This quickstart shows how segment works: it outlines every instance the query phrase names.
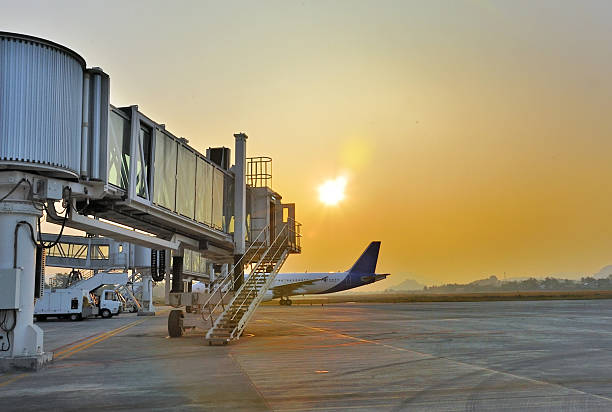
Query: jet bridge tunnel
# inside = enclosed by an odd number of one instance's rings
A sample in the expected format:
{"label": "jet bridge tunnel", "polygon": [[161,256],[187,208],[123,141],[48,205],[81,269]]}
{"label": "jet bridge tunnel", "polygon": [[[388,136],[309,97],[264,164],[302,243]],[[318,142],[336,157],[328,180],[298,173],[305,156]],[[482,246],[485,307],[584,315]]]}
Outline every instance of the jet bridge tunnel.
{"label": "jet bridge tunnel", "polygon": [[[32,321],[34,299],[44,294],[44,254],[51,251],[49,259],[72,259],[72,266],[83,265],[82,256],[61,256],[60,245],[83,244],[80,240],[62,236],[65,227],[81,230],[90,237],[128,243],[146,248],[151,260],[150,275],[173,286],[167,295],[186,293],[191,279],[212,283],[211,269],[225,266],[224,273],[231,282],[224,290],[241,288],[244,269],[263,262],[277,270],[289,254],[301,252],[299,225],[295,220],[295,205],[282,203],[281,196],[271,188],[271,163],[268,158],[247,158],[245,133],[234,134],[234,153],[227,147],[208,148],[205,154],[141,112],[137,106],[115,107],[110,104],[110,77],[101,68],[88,68],[84,59],[74,51],[51,41],[22,34],[0,32],[0,229],[3,234],[0,239],[0,370],[16,367],[37,368],[51,357],[43,348],[43,332]],[[40,233],[40,220],[42,216],[61,227],[55,238]],[[101,260],[86,254],[85,261],[102,268]],[[99,248],[105,240],[95,240],[88,243]],[[117,253],[112,264],[125,264]]]}

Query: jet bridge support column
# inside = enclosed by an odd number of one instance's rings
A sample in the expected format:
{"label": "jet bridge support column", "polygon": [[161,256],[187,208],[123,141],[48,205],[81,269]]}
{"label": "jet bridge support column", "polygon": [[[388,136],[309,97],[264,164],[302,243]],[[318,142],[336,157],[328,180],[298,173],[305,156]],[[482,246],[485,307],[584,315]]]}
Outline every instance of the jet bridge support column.
{"label": "jet bridge support column", "polygon": [[37,220],[41,215],[41,211],[28,199],[30,195],[29,186],[26,182],[0,178],[0,196],[4,196],[14,188],[14,192],[6,199],[0,202],[0,269],[0,338],[0,372],[12,369],[39,369],[45,362],[50,361],[53,353],[43,352],[43,332],[38,326],[33,324],[36,248],[34,241],[37,237]]}
{"label": "jet bridge support column", "polygon": [[[235,140],[235,159],[234,172],[235,176],[234,211],[235,220],[234,231],[234,263],[237,264],[245,252],[246,222],[246,141],[248,137],[245,133],[234,134]],[[236,267],[233,274],[234,278],[234,290],[238,290],[242,284],[244,275],[243,265]]]}
{"label": "jet bridge support column", "polygon": [[209,279],[211,287],[211,293],[214,289],[214,285],[216,280],[216,276],[213,263],[208,263],[208,267]]}
{"label": "jet bridge support column", "polygon": [[153,280],[150,271],[145,270],[141,273],[142,279],[142,310],[138,312],[137,316],[155,316],[155,308],[153,304]]}
{"label": "jet bridge support column", "polygon": [[142,307],[137,316],[155,316],[155,309],[153,305],[153,281],[151,271],[151,249],[143,246],[136,245],[134,248],[134,265],[141,275],[142,287],[142,292],[141,301]]}

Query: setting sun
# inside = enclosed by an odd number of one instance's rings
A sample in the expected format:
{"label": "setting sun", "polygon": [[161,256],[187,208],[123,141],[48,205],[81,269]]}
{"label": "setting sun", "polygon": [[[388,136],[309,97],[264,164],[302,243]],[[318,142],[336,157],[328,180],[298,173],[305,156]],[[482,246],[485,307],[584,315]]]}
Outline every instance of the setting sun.
{"label": "setting sun", "polygon": [[320,201],[327,205],[337,205],[345,196],[344,192],[346,185],[347,181],[346,177],[341,176],[334,179],[330,179],[325,182],[318,188]]}

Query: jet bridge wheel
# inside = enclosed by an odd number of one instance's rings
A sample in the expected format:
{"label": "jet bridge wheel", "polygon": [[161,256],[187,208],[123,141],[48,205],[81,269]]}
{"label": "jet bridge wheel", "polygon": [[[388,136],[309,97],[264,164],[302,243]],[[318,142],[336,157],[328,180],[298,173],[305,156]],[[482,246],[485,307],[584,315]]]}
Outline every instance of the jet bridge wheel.
{"label": "jet bridge wheel", "polygon": [[170,337],[182,337],[184,330],[183,325],[183,321],[184,315],[183,311],[179,309],[177,310],[175,309],[170,312],[168,319],[168,332]]}

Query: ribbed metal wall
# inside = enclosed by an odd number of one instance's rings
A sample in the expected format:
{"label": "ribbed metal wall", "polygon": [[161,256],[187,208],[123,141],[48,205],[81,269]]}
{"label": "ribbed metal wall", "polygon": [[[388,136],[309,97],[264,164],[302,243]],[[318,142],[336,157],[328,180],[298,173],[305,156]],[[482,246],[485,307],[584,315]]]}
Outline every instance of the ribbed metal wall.
{"label": "ribbed metal wall", "polygon": [[47,41],[26,36],[0,32],[0,167],[5,168],[50,170],[61,175],[78,175],[80,170],[83,72],[85,63],[82,58],[66,48]]}

